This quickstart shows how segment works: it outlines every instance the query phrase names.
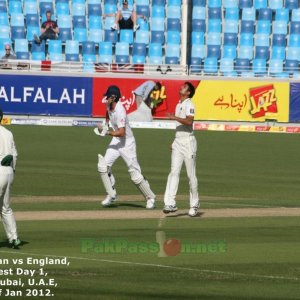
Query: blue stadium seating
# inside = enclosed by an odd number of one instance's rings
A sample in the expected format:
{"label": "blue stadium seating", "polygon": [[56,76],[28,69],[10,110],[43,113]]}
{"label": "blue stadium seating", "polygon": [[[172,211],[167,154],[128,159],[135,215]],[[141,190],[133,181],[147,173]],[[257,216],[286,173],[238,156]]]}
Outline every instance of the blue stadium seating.
{"label": "blue stadium seating", "polygon": [[274,10],[278,9],[283,8],[283,0],[273,0],[269,1],[269,7],[273,10]]}
{"label": "blue stadium seating", "polygon": [[208,17],[209,21],[211,19],[216,19],[221,20],[222,16],[222,12],[221,7],[212,7],[208,8]]}
{"label": "blue stadium seating", "polygon": [[167,44],[171,44],[180,45],[181,40],[180,33],[176,31],[168,31],[167,34]]}
{"label": "blue stadium seating", "polygon": [[224,8],[238,8],[238,0],[223,0],[223,4]]}
{"label": "blue stadium seating", "polygon": [[172,44],[172,45],[167,44],[166,49],[165,63],[168,64],[179,64],[180,60],[180,47],[181,46]]}
{"label": "blue stadium seating", "polygon": [[0,1],[0,13],[7,13],[7,8],[6,1]]}
{"label": "blue stadium seating", "polygon": [[193,45],[192,47],[191,54],[192,58],[200,58],[202,59],[206,57],[207,55],[206,46],[202,45]]}
{"label": "blue stadium seating", "polygon": [[84,42],[87,41],[87,29],[85,28],[74,28],[74,39],[80,42]]}
{"label": "blue stadium seating", "polygon": [[299,61],[297,60],[286,60],[285,63],[284,71],[290,74],[294,74],[292,73],[299,71]]}
{"label": "blue stadium seating", "polygon": [[251,8],[253,5],[252,0],[239,0],[239,7],[242,8]]}
{"label": "blue stadium seating", "polygon": [[242,20],[251,21],[255,21],[256,19],[256,11],[254,7],[249,8],[249,7],[242,9]]}
{"label": "blue stadium seating", "polygon": [[104,30],[104,41],[106,42],[110,42],[114,44],[118,41],[118,36],[116,31],[108,30]]}
{"label": "blue stadium seating", "polygon": [[9,14],[16,13],[22,13],[22,2],[20,1],[9,1],[8,4],[8,10]]}
{"label": "blue stadium seating", "polygon": [[218,65],[217,58],[205,58],[204,63],[204,67],[203,69],[205,74],[209,75],[213,75],[217,74],[218,70]]}
{"label": "blue stadium seating", "polygon": [[25,18],[26,20],[26,26],[38,26],[39,28],[39,16],[36,14],[27,14]]}
{"label": "blue stadium seating", "polygon": [[67,40],[66,43],[65,53],[66,57],[66,61],[79,61],[79,42],[77,41],[71,40]]}
{"label": "blue stadium seating", "polygon": [[237,54],[236,47],[235,45],[224,45],[223,49],[223,53],[222,57],[224,58],[228,58],[235,59]]}
{"label": "blue stadium seating", "polygon": [[220,0],[209,0],[211,1],[206,1],[208,2],[208,6],[209,8],[212,7],[221,7],[222,1]]}
{"label": "blue stadium seating", "polygon": [[299,8],[299,1],[297,0],[285,0],[285,7],[290,10]]}
{"label": "blue stadium seating", "polygon": [[268,34],[256,34],[255,41],[255,45],[258,46],[268,46],[270,45],[270,41],[269,36]]}
{"label": "blue stadium seating", "polygon": [[221,20],[219,19],[209,19],[208,22],[208,33],[216,32],[221,33]]}
{"label": "blue stadium seating", "polygon": [[235,70],[239,73],[237,74],[241,74],[243,72],[248,72],[250,69],[250,60],[248,59],[237,58],[235,61]]}
{"label": "blue stadium seating", "polygon": [[207,35],[207,45],[221,45],[221,34],[219,33],[209,33],[211,34]]}
{"label": "blue stadium seating", "polygon": [[157,43],[164,44],[165,40],[165,38],[164,31],[151,31],[151,43]]}
{"label": "blue stadium seating", "polygon": [[253,47],[251,46],[240,46],[238,50],[238,57],[241,58],[245,58],[251,60],[253,59]]}
{"label": "blue stadium seating", "polygon": [[14,52],[15,52],[18,59],[29,59],[29,53],[28,40],[26,39],[16,39],[14,43]]}
{"label": "blue stadium seating", "polygon": [[153,5],[152,8],[152,12],[151,17],[154,18],[165,18],[165,8],[162,6]]}
{"label": "blue stadium seating", "polygon": [[253,5],[255,9],[266,8],[267,6],[267,0],[253,0]]}
{"label": "blue stadium seating", "polygon": [[102,14],[102,10],[100,2],[99,4],[95,3],[90,3],[92,4],[88,4],[88,15],[91,16],[101,16]]}
{"label": "blue stadium seating", "polygon": [[174,18],[168,18],[167,21],[167,30],[170,31],[175,31],[180,32],[181,30],[181,23],[180,19]]}
{"label": "blue stadium seating", "polygon": [[300,34],[300,22],[294,21],[293,20],[290,24],[290,34]]}
{"label": "blue stadium seating", "polygon": [[116,54],[115,52],[116,58],[116,63],[119,64],[124,64],[129,63],[129,45],[128,43],[124,43],[118,42],[120,43],[116,43]]}
{"label": "blue stadium seating", "polygon": [[286,55],[285,52],[285,47],[273,46],[272,48],[271,59],[274,59],[285,60]]}
{"label": "blue stadium seating", "polygon": [[218,59],[220,59],[221,55],[221,46],[219,45],[208,45],[207,48],[207,57],[214,57]]}
{"label": "blue stadium seating", "polygon": [[192,15],[192,19],[201,19],[205,20],[206,18],[206,8],[201,6],[193,6]]}
{"label": "blue stadium seating", "polygon": [[220,61],[220,70],[222,73],[226,73],[233,72],[234,70],[234,60],[230,58],[222,58]]}
{"label": "blue stadium seating", "polygon": [[228,20],[233,20],[238,21],[239,19],[239,11],[238,7],[233,7],[229,8],[226,8],[225,15],[225,19]]}
{"label": "blue stadium seating", "polygon": [[253,64],[252,69],[253,71],[256,76],[261,76],[266,74],[267,72],[267,64],[265,59],[264,59],[257,58],[253,60]]}
{"label": "blue stadium seating", "polygon": [[272,10],[269,8],[261,8],[260,10],[259,8],[258,19],[259,20],[267,20],[272,21]]}
{"label": "blue stadium seating", "polygon": [[25,34],[25,30],[24,26],[11,26],[11,38],[12,40],[19,39],[24,39],[26,37]]}
{"label": "blue stadium seating", "polygon": [[38,8],[37,1],[24,1],[23,12],[25,16],[28,14],[36,14],[38,12]]}
{"label": "blue stadium seating", "polygon": [[224,45],[232,45],[236,46],[238,42],[238,38],[237,34],[233,33],[226,33],[225,31],[224,36]]}
{"label": "blue stadium seating", "polygon": [[122,29],[124,30],[120,30],[120,42],[123,42],[131,44],[133,43],[133,30],[127,29]]}
{"label": "blue stadium seating", "polygon": [[60,39],[63,43],[64,42],[68,40],[72,40],[72,33],[71,28],[60,28],[59,31],[59,41]]}
{"label": "blue stadium seating", "polygon": [[148,57],[148,63],[151,64],[162,64],[162,45],[160,44],[155,43],[151,43],[149,44]]}
{"label": "blue stadium seating", "polygon": [[241,34],[240,35],[240,46],[253,46],[254,44],[254,35],[250,33],[243,33]]}
{"label": "blue stadium seating", "polygon": [[290,34],[288,39],[288,43],[289,47],[300,47],[300,35],[296,34]]}
{"label": "blue stadium seating", "polygon": [[74,28],[86,28],[86,17],[84,16],[74,16],[73,19],[73,24]]}
{"label": "blue stadium seating", "polygon": [[149,5],[137,5],[136,8],[136,12],[138,16],[142,16],[148,18],[150,17],[150,10]]}
{"label": "blue stadium seating", "polygon": [[100,29],[89,29],[88,34],[88,41],[94,41],[92,42],[98,43],[102,41],[103,41],[103,37],[102,30]]}
{"label": "blue stadium seating", "polygon": [[273,34],[272,37],[272,45],[275,46],[282,47],[286,47],[286,35],[282,34]]}
{"label": "blue stadium seating", "polygon": [[284,21],[288,22],[289,20],[289,10],[285,8],[281,8],[283,9],[277,9],[275,15],[275,20],[278,21]]}
{"label": "blue stadium seating", "polygon": [[133,46],[133,53],[132,60],[133,64],[145,64],[146,62],[146,44],[142,43],[134,43]]}
{"label": "blue stadium seating", "polygon": [[197,19],[193,19],[192,22],[192,31],[197,32],[206,32],[206,21],[204,20]]}
{"label": "blue stadium seating", "polygon": [[225,28],[224,32],[227,33],[233,33],[237,34],[239,29],[239,22],[236,20],[225,20]]}
{"label": "blue stadium seating", "polygon": [[257,20],[256,27],[256,33],[259,34],[270,34],[271,30],[271,22],[267,20],[259,20],[258,22]]}
{"label": "blue stadium seating", "polygon": [[246,20],[242,20],[241,25],[241,33],[252,33],[253,35],[254,31],[254,27],[255,23],[254,21]]}
{"label": "blue stadium seating", "polygon": [[263,59],[268,60],[270,57],[270,51],[268,46],[256,46],[255,49],[255,58],[259,59]]}
{"label": "blue stadium seating", "polygon": [[40,34],[40,30],[39,26],[34,26],[28,25],[26,29],[27,29],[26,32],[26,39],[29,41],[33,41],[34,39],[34,37],[35,33],[38,37]]}
{"label": "blue stadium seating", "polygon": [[113,56],[112,53],[112,43],[110,42],[100,42],[99,45],[99,63],[108,63],[108,64],[112,63]]}
{"label": "blue stadium seating", "polygon": [[69,15],[70,13],[69,2],[60,2],[56,3],[56,15]]}
{"label": "blue stadium seating", "polygon": [[204,45],[204,33],[202,32],[192,32],[192,45]]}

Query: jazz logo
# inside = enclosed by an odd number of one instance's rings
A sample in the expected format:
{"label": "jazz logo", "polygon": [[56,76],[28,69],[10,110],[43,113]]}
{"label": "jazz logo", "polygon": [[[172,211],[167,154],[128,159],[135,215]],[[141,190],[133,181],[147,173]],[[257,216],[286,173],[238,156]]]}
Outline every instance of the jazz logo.
{"label": "jazz logo", "polygon": [[263,117],[267,115],[274,114],[272,115],[277,114],[278,110],[277,103],[277,99],[275,94],[275,90],[273,84],[269,84],[271,85],[267,85],[256,88],[251,89],[250,92],[251,109],[250,112],[253,118],[258,118]]}

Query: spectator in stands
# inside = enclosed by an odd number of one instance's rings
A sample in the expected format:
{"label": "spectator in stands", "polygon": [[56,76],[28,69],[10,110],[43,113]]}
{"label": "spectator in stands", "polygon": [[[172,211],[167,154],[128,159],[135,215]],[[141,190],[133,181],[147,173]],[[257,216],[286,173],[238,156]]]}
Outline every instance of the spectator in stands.
{"label": "spectator in stands", "polygon": [[120,31],[122,29],[133,29],[135,33],[139,28],[139,26],[137,23],[137,17],[136,12],[132,9],[134,8],[129,8],[128,4],[128,0],[123,0],[121,9],[118,10],[116,14],[115,24],[112,26],[112,30],[117,30],[119,26]]}
{"label": "spectator in stands", "polygon": [[4,63],[1,64],[1,68],[4,69],[12,69],[12,65],[8,63],[7,64],[7,60],[12,60],[16,59],[16,55],[12,54],[11,52],[11,48],[10,44],[6,44],[5,47],[5,55],[1,58]]}
{"label": "spectator in stands", "polygon": [[40,44],[42,40],[46,40],[45,41],[48,39],[53,40],[57,39],[59,33],[59,29],[56,21],[51,20],[51,11],[47,11],[46,14],[46,19],[48,19],[44,22],[43,23],[41,27],[41,35],[38,37],[35,33],[34,38],[35,42],[38,44]]}
{"label": "spectator in stands", "polygon": [[152,92],[161,90],[161,83],[159,82],[155,82],[150,80],[145,82],[134,90],[133,93],[134,93],[136,97],[136,101],[138,108],[143,101],[148,107],[152,109],[153,107],[153,103],[152,103],[154,99],[152,97]]}

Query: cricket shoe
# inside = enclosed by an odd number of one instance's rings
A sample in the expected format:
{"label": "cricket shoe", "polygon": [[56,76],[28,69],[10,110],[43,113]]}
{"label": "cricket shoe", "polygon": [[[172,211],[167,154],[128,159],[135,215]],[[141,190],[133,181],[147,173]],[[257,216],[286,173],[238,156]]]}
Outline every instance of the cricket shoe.
{"label": "cricket shoe", "polygon": [[165,205],[163,209],[163,212],[166,214],[174,212],[175,212],[179,209],[175,206],[177,205]]}
{"label": "cricket shoe", "polygon": [[197,216],[198,212],[198,207],[191,207],[189,210],[188,215],[191,217],[193,217]]}
{"label": "cricket shoe", "polygon": [[14,249],[19,249],[19,247],[22,243],[20,239],[18,238],[16,239],[15,239],[9,242],[10,247]]}
{"label": "cricket shoe", "polygon": [[155,199],[149,199],[147,200],[146,209],[154,209],[155,207]]}
{"label": "cricket shoe", "polygon": [[106,196],[106,197],[101,203],[103,207],[107,207],[112,205],[114,201],[115,202],[117,200],[117,196],[113,197],[112,197],[109,195]]}

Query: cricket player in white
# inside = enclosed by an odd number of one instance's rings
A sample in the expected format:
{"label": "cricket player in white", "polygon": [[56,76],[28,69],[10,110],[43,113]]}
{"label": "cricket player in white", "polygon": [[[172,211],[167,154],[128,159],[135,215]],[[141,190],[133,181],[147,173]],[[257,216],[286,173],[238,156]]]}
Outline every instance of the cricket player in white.
{"label": "cricket player in white", "polygon": [[[10,196],[11,186],[13,182],[17,156],[17,151],[15,145],[13,136],[11,132],[2,126],[0,124],[0,198],[1,216],[4,228],[8,239],[9,245],[13,248],[17,248],[21,243],[18,237],[16,223],[14,215],[12,210],[10,206]],[[2,121],[3,115],[2,111],[0,109],[0,122]]]}
{"label": "cricket player in white", "polygon": [[200,206],[198,192],[198,183],[196,175],[196,160],[197,142],[193,134],[193,130],[194,112],[195,114],[194,106],[191,99],[196,91],[190,82],[186,82],[180,89],[180,100],[176,107],[175,115],[173,114],[168,114],[169,118],[176,121],[176,132],[175,139],[171,146],[172,153],[171,160],[171,171],[169,174],[164,197],[164,207],[163,212],[168,213],[177,211],[175,198],[177,193],[180,173],[183,162],[185,163],[190,189],[190,209],[188,213],[191,217],[196,216],[199,206]]}
{"label": "cricket player in white", "polygon": [[155,195],[152,191],[148,182],[141,173],[141,169],[137,159],[135,138],[130,127],[125,108],[119,100],[121,96],[119,88],[116,86],[109,86],[105,95],[106,97],[107,113],[113,130],[109,130],[107,126],[100,124],[95,129],[95,133],[101,136],[109,135],[113,137],[104,156],[98,154],[98,170],[107,194],[106,198],[102,202],[102,206],[110,206],[117,198],[117,193],[115,187],[115,179],[111,171],[111,169],[115,161],[121,156],[128,167],[128,171],[134,184],[137,186],[147,201],[146,206],[147,209],[151,209],[155,208]]}

